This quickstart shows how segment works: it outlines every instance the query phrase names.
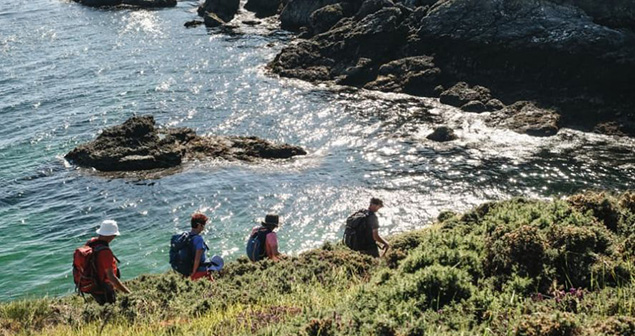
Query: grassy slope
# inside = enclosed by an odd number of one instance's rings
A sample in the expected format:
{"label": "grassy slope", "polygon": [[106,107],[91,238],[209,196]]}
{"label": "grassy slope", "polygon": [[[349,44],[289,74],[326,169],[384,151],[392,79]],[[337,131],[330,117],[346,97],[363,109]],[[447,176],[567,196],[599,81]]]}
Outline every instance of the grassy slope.
{"label": "grassy slope", "polygon": [[635,335],[635,194],[627,193],[617,196],[590,193],[550,202],[521,199],[485,204],[465,214],[443,213],[433,227],[396,236],[391,239],[393,248],[384,260],[376,261],[336,245],[326,244],[323,248],[275,263],[268,261],[253,264],[244,259],[228,264],[214,284],[204,281],[192,282],[171,274],[143,276],[128,283],[135,293],[120,297],[116,305],[101,307],[75,296],[14,302],[0,305],[0,334],[98,335],[101,329],[107,335],[235,335],[476,335]]}

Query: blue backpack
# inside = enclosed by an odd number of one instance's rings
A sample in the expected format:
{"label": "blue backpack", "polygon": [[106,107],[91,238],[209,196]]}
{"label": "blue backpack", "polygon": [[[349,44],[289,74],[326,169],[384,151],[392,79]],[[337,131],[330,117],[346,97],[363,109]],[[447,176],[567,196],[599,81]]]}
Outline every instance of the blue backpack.
{"label": "blue backpack", "polygon": [[269,228],[261,227],[254,233],[250,236],[247,242],[246,251],[247,255],[251,261],[258,261],[266,257],[265,247],[266,235],[272,232]]}
{"label": "blue backpack", "polygon": [[190,276],[194,263],[194,254],[192,242],[192,237],[189,232],[182,232],[184,233],[172,235],[169,255],[170,257],[170,264],[172,269],[185,276]]}

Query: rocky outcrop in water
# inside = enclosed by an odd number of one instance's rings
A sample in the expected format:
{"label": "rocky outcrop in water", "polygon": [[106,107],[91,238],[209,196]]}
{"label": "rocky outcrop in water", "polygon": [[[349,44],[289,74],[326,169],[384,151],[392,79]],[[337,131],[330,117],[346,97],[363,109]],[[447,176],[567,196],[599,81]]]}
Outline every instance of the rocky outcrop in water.
{"label": "rocky outcrop in water", "polygon": [[299,147],[285,144],[278,145],[255,137],[225,136],[199,136],[191,128],[156,128],[154,119],[151,115],[150,116],[132,117],[122,124],[105,129],[94,141],[78,146],[66,155],[66,159],[82,167],[92,167],[101,171],[134,171],[174,167],[189,159],[218,158],[228,160],[252,161],[260,158],[267,159],[280,159],[289,158],[296,155],[305,155],[306,151]]}
{"label": "rocky outcrop in water", "polygon": [[[281,25],[288,29],[305,31],[304,36],[314,36],[284,48],[270,64],[270,68],[280,75],[314,82],[329,81],[341,84],[385,91],[440,97],[443,102],[471,112],[497,111],[518,101],[532,100],[537,109],[547,108],[560,115],[557,123],[589,130],[600,124],[615,121],[619,127],[600,128],[629,133],[635,128],[635,97],[630,91],[635,85],[635,5],[632,1],[616,0],[619,4],[585,0],[445,0],[433,1],[405,0],[399,3],[388,0],[345,1],[327,0],[290,0],[280,14]],[[525,122],[542,119],[528,118]],[[538,131],[541,135],[553,133]]]}
{"label": "rocky outcrop in water", "polygon": [[455,135],[454,130],[446,126],[441,126],[436,128],[433,132],[426,137],[427,139],[438,142],[446,142],[456,140],[458,137]]}
{"label": "rocky outcrop in water", "polygon": [[231,21],[237,13],[239,9],[240,1],[238,0],[206,0],[198,9],[199,16],[204,17],[205,25],[209,27],[213,27],[221,25]]}
{"label": "rocky outcrop in water", "polygon": [[177,5],[177,0],[72,0],[74,1],[87,6],[94,7],[99,7],[124,6],[130,6],[142,8],[152,8],[173,7]]}

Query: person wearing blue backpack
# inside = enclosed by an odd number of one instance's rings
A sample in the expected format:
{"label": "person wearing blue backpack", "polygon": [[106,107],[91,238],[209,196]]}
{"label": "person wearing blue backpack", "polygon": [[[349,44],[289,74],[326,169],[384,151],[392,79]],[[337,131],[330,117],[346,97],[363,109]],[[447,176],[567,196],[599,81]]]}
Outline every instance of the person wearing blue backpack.
{"label": "person wearing blue backpack", "polygon": [[247,242],[246,253],[250,260],[255,262],[267,258],[274,260],[278,260],[280,254],[278,250],[278,242],[276,233],[274,231],[279,225],[279,216],[276,214],[267,214],[265,218],[261,223],[261,225],[253,228]]}
{"label": "person wearing blue backpack", "polygon": [[210,259],[207,258],[207,252],[209,248],[200,234],[205,230],[205,227],[208,223],[208,217],[201,213],[194,213],[191,217],[190,223],[191,227],[191,231],[172,236],[170,252],[170,263],[173,269],[184,276],[189,277],[193,280],[205,277],[213,281],[211,271],[220,271],[224,264],[223,260],[220,256],[215,256]]}

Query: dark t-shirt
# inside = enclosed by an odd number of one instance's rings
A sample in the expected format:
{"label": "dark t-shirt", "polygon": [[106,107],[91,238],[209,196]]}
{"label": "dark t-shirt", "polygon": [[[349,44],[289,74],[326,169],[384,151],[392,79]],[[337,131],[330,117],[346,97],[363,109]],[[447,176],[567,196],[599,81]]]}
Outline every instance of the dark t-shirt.
{"label": "dark t-shirt", "polygon": [[372,230],[377,229],[379,228],[379,224],[378,219],[375,213],[369,211],[369,214],[367,218],[368,227]]}
{"label": "dark t-shirt", "polygon": [[361,248],[363,250],[377,250],[377,246],[375,241],[373,237],[373,230],[379,228],[378,218],[375,213],[369,211],[366,218],[364,239]]}

